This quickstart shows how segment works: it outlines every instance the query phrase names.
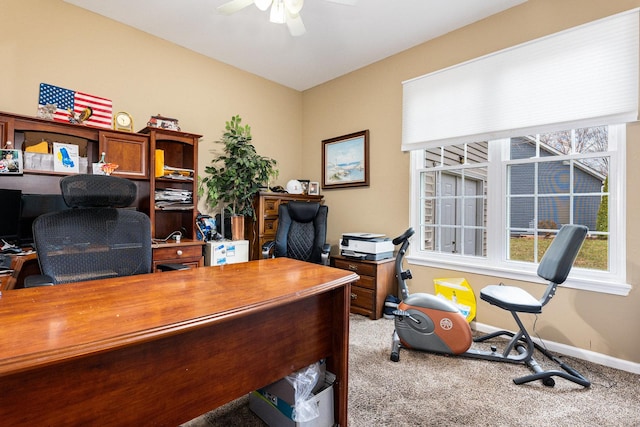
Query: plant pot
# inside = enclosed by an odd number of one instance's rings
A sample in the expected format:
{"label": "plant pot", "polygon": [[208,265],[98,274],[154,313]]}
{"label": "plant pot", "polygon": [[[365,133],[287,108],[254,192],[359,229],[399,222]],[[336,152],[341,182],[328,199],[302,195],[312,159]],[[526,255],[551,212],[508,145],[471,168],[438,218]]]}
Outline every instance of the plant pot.
{"label": "plant pot", "polygon": [[244,240],[244,216],[240,215],[232,215],[231,220],[232,240]]}

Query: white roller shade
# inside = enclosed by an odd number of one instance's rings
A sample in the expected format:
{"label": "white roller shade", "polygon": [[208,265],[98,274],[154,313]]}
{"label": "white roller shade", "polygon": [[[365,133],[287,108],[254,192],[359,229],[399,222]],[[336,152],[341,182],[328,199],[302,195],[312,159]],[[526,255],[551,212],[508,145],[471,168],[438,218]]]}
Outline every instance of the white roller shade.
{"label": "white roller shade", "polygon": [[630,122],[638,119],[638,104],[639,8],[596,21],[403,82],[403,123],[402,150],[406,151],[434,146],[486,140],[527,134],[542,130],[546,132],[587,126]]}

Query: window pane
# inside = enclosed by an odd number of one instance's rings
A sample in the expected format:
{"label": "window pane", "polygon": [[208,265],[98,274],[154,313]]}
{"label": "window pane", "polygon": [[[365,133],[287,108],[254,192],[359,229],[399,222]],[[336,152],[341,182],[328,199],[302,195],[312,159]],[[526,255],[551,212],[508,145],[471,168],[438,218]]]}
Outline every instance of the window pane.
{"label": "window pane", "polygon": [[507,170],[509,183],[508,190],[509,188],[509,194],[514,195],[530,195],[534,194],[535,187],[534,186],[535,182],[533,178],[535,175],[535,164],[530,163],[526,164],[509,165]]}
{"label": "window pane", "polygon": [[516,198],[512,198],[508,200],[509,206],[509,221],[508,226],[512,233],[518,232],[521,233],[528,232],[535,228],[535,199],[532,197],[518,197]]}
{"label": "window pane", "polygon": [[536,241],[533,236],[511,236],[509,240],[509,244],[508,259],[515,261],[535,262],[534,252]]}
{"label": "window pane", "polygon": [[557,230],[561,225],[571,223],[570,201],[570,197],[566,196],[559,196],[557,197],[540,197],[538,201],[538,220],[537,227],[543,231],[552,230]]}
{"label": "window pane", "polygon": [[422,250],[435,251],[436,228],[431,226],[423,227],[424,233],[422,241]]}
{"label": "window pane", "polygon": [[517,138],[512,138],[510,148],[510,160],[532,158],[536,156],[536,148],[535,141],[530,138],[519,137]]}
{"label": "window pane", "polygon": [[453,145],[445,147],[444,153],[443,164],[445,166],[450,166],[459,165],[464,163],[465,157],[464,145]]}
{"label": "window pane", "polygon": [[538,194],[555,194],[568,193],[570,190],[570,162],[552,161],[554,162],[542,162],[538,164]]}
{"label": "window pane", "polygon": [[425,150],[424,167],[427,168],[437,167],[441,166],[441,155],[443,148],[439,147],[437,148]]}
{"label": "window pane", "polygon": [[555,152],[557,154],[568,154],[572,153],[572,131],[560,131],[558,132],[548,133],[539,135],[541,156],[548,156]]}
{"label": "window pane", "polygon": [[577,129],[575,132],[575,153],[585,153],[604,152],[608,151],[608,126],[600,126],[602,127],[597,127]]}
{"label": "window pane", "polygon": [[[598,226],[598,215],[600,211],[602,200],[601,196],[576,196],[574,199],[574,204],[573,208],[574,212],[574,223],[587,226],[591,230],[597,230]],[[602,207],[606,209],[606,200],[604,200],[605,206]]]}
{"label": "window pane", "polygon": [[603,188],[605,179],[608,175],[609,161],[609,157],[601,157],[597,158],[592,158],[577,160],[574,164],[574,193],[600,193]]}
{"label": "window pane", "polygon": [[476,143],[467,144],[467,152],[465,164],[469,164],[478,163],[483,163],[487,162],[488,158],[488,142],[478,142]]}

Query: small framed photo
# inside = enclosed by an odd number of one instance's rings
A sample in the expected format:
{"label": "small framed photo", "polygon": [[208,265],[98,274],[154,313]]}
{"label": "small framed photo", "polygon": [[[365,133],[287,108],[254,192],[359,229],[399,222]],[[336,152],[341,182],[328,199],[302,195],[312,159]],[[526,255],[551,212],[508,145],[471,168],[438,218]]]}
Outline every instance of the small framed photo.
{"label": "small framed photo", "polygon": [[147,127],[152,127],[170,130],[176,131],[180,131],[180,128],[178,124],[178,119],[166,117],[159,115],[155,116],[153,115],[147,123]]}
{"label": "small framed photo", "polygon": [[0,175],[19,175],[23,173],[23,164],[22,151],[13,149],[2,149],[0,152]]}
{"label": "small framed photo", "polygon": [[369,129],[329,139],[323,140],[322,163],[322,188],[326,189],[352,187],[369,186]]}
{"label": "small framed photo", "polygon": [[302,193],[304,194],[308,194],[310,180],[303,179],[299,179],[297,180],[301,183],[302,189]]}
{"label": "small framed photo", "polygon": [[319,195],[319,183],[317,182],[310,182],[309,184],[308,191],[308,195]]}

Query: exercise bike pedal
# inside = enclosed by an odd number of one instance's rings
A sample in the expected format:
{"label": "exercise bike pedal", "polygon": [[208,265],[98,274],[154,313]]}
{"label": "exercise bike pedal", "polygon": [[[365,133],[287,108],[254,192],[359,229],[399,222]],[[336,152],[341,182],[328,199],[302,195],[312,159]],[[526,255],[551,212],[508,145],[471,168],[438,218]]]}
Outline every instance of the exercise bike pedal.
{"label": "exercise bike pedal", "polygon": [[403,310],[398,309],[393,311],[393,315],[398,317],[402,317],[402,318],[406,317],[410,319],[416,323],[416,324],[420,324],[421,322],[420,320],[414,317],[408,312],[404,310]]}

